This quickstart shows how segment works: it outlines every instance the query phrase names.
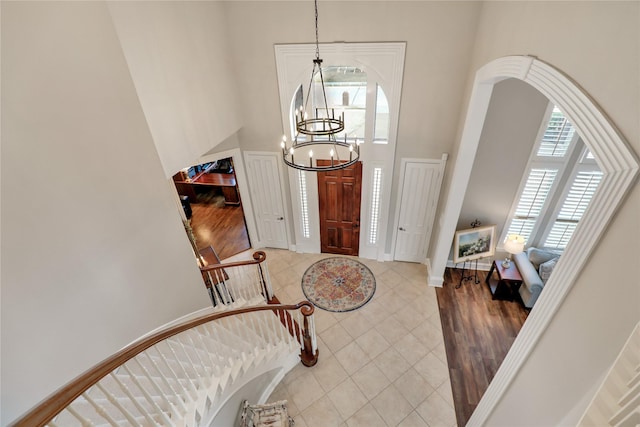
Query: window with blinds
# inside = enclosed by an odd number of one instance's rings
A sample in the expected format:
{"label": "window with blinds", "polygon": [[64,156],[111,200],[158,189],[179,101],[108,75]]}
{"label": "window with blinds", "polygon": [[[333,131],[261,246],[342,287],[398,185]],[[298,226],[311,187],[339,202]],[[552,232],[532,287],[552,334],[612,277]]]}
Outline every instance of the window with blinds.
{"label": "window with blinds", "polygon": [[302,233],[303,237],[308,238],[310,237],[309,217],[308,204],[307,190],[306,177],[305,172],[298,170],[299,190],[301,213],[301,223]]}
{"label": "window with blinds", "polygon": [[[532,151],[525,175],[504,231],[503,238],[508,234],[517,234],[524,237],[527,245],[559,249],[564,249],[567,245],[593,197],[604,175],[598,168],[594,157],[577,135],[574,127],[557,107],[553,106],[547,113],[547,120],[542,122],[538,143]],[[552,220],[550,224],[540,224],[545,218],[545,222]]]}
{"label": "window with blinds", "polygon": [[578,223],[582,218],[598,187],[602,179],[603,174],[599,171],[581,171],[579,170],[572,182],[567,193],[562,202],[560,210],[545,240],[544,246],[552,248],[564,249],[572,236],[576,228]]}
{"label": "window with blinds", "polygon": [[554,105],[550,117],[543,135],[537,152],[537,156],[542,157],[564,157],[570,146],[575,134],[575,129],[560,110]]}
{"label": "window with blinds", "polygon": [[546,201],[553,187],[556,177],[558,173],[558,169],[547,169],[531,168],[525,184],[517,204],[516,209],[509,227],[507,234],[517,234],[523,237],[526,243],[529,239],[543,210]]}
{"label": "window with blinds", "polygon": [[382,179],[382,167],[375,167],[373,173],[373,181],[371,202],[370,211],[370,219],[369,244],[376,244],[378,239],[379,216],[380,210],[380,202]]}

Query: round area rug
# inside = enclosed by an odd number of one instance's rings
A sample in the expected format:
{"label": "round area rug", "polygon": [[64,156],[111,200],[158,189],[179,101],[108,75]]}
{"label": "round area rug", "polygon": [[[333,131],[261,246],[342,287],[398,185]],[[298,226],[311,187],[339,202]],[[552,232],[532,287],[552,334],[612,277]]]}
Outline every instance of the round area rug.
{"label": "round area rug", "polygon": [[302,289],[307,299],[317,307],[331,312],[344,312],[354,310],[366,304],[372,297],[375,291],[376,285],[374,274],[364,264],[348,258],[334,257],[321,260],[315,263],[307,269],[302,278]]}

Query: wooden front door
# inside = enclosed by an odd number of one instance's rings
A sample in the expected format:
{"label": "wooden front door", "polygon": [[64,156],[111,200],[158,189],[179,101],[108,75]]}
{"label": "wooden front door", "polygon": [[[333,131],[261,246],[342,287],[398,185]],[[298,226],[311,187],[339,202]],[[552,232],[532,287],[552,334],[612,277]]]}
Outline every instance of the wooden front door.
{"label": "wooden front door", "polygon": [[[347,168],[335,171],[325,172],[318,172],[319,214],[320,222],[321,252],[357,256],[359,251],[360,212],[362,168],[362,162],[358,162]],[[331,161],[318,159],[318,165],[328,165]]]}

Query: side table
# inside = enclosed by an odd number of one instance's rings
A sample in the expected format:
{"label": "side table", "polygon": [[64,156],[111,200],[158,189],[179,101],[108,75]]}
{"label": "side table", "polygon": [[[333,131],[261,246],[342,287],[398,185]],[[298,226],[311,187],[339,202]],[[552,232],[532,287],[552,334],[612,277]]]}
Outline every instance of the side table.
{"label": "side table", "polygon": [[501,261],[496,261],[494,260],[485,281],[489,288],[493,299],[516,301],[519,296],[518,290],[522,283],[522,278],[514,262],[511,262],[509,268],[504,268]]}

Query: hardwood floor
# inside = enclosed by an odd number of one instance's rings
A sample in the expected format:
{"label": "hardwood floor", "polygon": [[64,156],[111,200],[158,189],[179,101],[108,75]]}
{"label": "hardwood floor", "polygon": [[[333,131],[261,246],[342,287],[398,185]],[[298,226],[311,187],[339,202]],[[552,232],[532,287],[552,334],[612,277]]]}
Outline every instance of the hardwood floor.
{"label": "hardwood floor", "polygon": [[492,300],[491,293],[484,282],[487,272],[477,271],[480,283],[476,284],[473,279],[465,281],[459,289],[454,289],[460,280],[460,270],[448,269],[445,274],[445,282],[442,288],[436,289],[443,331],[458,426],[464,426],[467,422],[502,362],[527,317],[528,313],[520,302]]}
{"label": "hardwood floor", "polygon": [[200,249],[210,246],[214,248],[220,259],[224,259],[237,254],[250,248],[251,247],[247,232],[243,211],[241,206],[235,206],[225,205],[221,203],[191,203],[192,212],[191,223],[198,249]]}

